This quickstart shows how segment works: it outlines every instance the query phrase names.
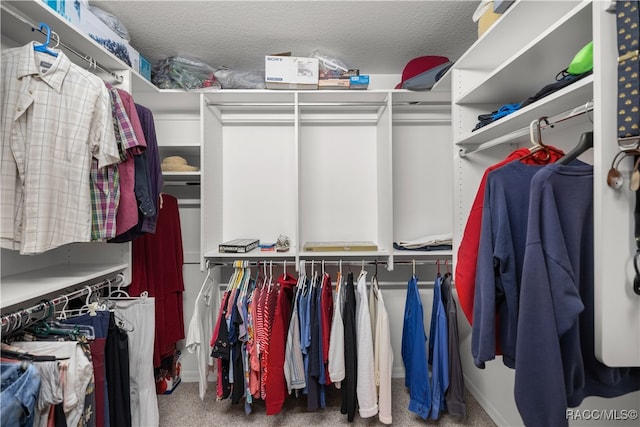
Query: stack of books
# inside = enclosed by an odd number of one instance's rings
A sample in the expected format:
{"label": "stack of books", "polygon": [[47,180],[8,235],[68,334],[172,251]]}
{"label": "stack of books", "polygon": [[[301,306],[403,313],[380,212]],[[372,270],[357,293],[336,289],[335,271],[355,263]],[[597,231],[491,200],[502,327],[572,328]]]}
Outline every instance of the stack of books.
{"label": "stack of books", "polygon": [[258,247],[259,243],[259,239],[235,239],[230,241],[225,242],[219,245],[219,249],[218,249],[220,253],[246,253],[251,251]]}

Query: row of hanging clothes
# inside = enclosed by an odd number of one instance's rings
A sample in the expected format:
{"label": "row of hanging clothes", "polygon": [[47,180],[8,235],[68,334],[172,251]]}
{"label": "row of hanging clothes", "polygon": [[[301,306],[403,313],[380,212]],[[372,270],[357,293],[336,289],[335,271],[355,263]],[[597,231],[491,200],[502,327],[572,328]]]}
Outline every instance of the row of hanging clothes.
{"label": "row of hanging clothes", "polygon": [[38,306],[3,317],[3,336],[1,350],[2,383],[0,392],[1,426],[151,426],[160,424],[153,368],[154,312],[154,298],[145,296],[131,298],[121,286],[124,280],[120,275],[117,280],[117,288],[111,289],[111,281],[83,288],[60,297],[53,301],[43,301]]}
{"label": "row of hanging clothes", "polygon": [[[341,412],[352,422],[357,414],[362,418],[378,417],[381,423],[392,424],[392,401],[391,382],[394,357],[388,311],[378,281],[377,269],[367,285],[367,273],[363,264],[360,273],[343,272],[340,260],[334,282],[321,261],[319,272],[311,261],[311,274],[307,274],[305,261],[301,261],[298,279],[287,273],[285,261],[283,274],[277,278],[273,277],[272,263],[264,263],[252,274],[248,261],[235,261],[233,270],[219,303],[215,303],[217,290],[214,281],[207,276],[197,298],[186,341],[186,349],[198,355],[200,396],[204,400],[209,373],[217,369],[216,397],[220,400],[228,399],[234,404],[242,404],[247,414],[252,412],[257,402],[264,404],[267,415],[279,414],[286,398],[305,399],[307,410],[323,409],[337,392]],[[406,373],[405,385],[410,396],[409,410],[426,419],[438,420],[443,412],[466,418],[463,374],[458,345],[457,306],[451,291],[451,272],[440,275],[440,262],[421,261],[417,264],[437,264],[438,270],[433,286],[433,301],[430,320],[425,317],[415,267],[408,284],[404,311],[401,354]]]}
{"label": "row of hanging clothes", "polygon": [[[212,281],[206,279],[197,299],[186,342],[187,350],[199,353],[200,397],[205,397],[209,358],[213,356],[218,374],[216,393],[218,400],[229,399],[235,404],[243,403],[246,414],[251,413],[257,401],[263,401],[268,415],[280,414],[287,397],[306,399],[307,409],[313,411],[326,407],[330,394],[339,393],[342,413],[352,422],[357,410],[362,418],[378,417],[381,423],[392,423],[391,402],[391,375],[393,359],[388,315],[376,276],[372,277],[368,287],[365,267],[356,275],[350,271],[343,275],[341,263],[334,281],[323,265],[319,272],[312,261],[311,273],[307,275],[305,262],[301,261],[299,277],[295,278],[285,270],[280,277],[273,277],[272,264],[265,263],[253,273],[247,261],[237,261],[218,308],[213,306],[214,292]],[[217,312],[215,325],[207,327],[207,318]]]}
{"label": "row of hanging clothes", "polygon": [[594,347],[594,267],[593,166],[577,158],[593,146],[593,132],[583,132],[576,146],[567,154],[556,148],[543,144],[540,131],[542,122],[552,126],[545,116],[531,124],[532,148],[518,148],[505,159],[485,171],[469,215],[458,253],[455,281],[462,310],[472,326],[472,354],[476,367],[481,368],[500,354],[504,365],[515,370],[515,402],[525,425],[567,425],[566,408],[579,406],[586,396],[615,397],[640,389],[640,368],[609,368],[596,359]]}
{"label": "row of hanging clothes", "polygon": [[153,115],[149,109],[135,102],[131,94],[110,84],[91,72],[74,63],[59,49],[50,45],[51,29],[44,23],[39,27],[47,32],[46,43],[31,42],[22,46],[3,50],[1,75],[2,89],[2,166],[0,175],[2,194],[0,243],[3,248],[19,250],[21,254],[38,254],[69,243],[94,241],[127,242],[147,233],[155,232],[160,193],[163,183]]}
{"label": "row of hanging clothes", "polygon": [[415,261],[413,261],[413,273],[408,282],[404,311],[401,352],[405,370],[405,384],[410,396],[408,409],[424,419],[438,420],[444,412],[466,419],[465,387],[459,348],[459,339],[457,317],[457,305],[452,293],[452,276],[446,263],[447,271],[443,276],[440,272],[440,263],[437,261],[437,272],[433,285],[431,315],[427,334],[424,320],[424,310],[418,286],[419,279],[415,271]]}

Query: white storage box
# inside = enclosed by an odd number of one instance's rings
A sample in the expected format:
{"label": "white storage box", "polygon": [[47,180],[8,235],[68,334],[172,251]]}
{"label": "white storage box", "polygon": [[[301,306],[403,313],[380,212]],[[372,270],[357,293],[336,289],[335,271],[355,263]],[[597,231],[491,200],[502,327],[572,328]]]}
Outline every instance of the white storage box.
{"label": "white storage box", "polygon": [[265,56],[265,80],[267,89],[318,89],[319,65],[317,58],[285,56]]}

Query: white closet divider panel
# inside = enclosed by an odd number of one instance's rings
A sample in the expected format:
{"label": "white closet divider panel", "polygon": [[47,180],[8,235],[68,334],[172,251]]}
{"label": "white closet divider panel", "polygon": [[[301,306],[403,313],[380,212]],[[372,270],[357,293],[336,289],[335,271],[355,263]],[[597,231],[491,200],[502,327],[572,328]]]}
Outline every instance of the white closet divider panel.
{"label": "white closet divider panel", "polygon": [[295,225],[296,207],[295,201],[296,186],[293,124],[281,125],[231,126],[223,129],[223,211],[223,241],[239,238],[256,238],[263,242],[275,242],[280,234],[288,236],[295,241],[296,235]]}
{"label": "white closet divider panel", "polygon": [[[372,241],[378,246],[378,251],[368,252],[368,256],[389,255],[391,247],[392,207],[391,182],[391,152],[390,101],[388,92],[327,91],[323,92],[299,92],[300,127],[299,153],[300,204],[299,209],[300,246],[310,242],[325,242]],[[356,256],[347,252],[334,253],[324,253],[325,256]],[[299,257],[318,256],[302,251]]]}
{"label": "white closet divider panel", "polygon": [[[632,288],[635,274],[633,264],[633,257],[636,251],[634,239],[634,219],[635,193],[628,189],[627,183],[631,175],[633,159],[625,159],[620,166],[625,178],[625,186],[618,191],[607,186],[607,173],[614,157],[619,151],[616,143],[617,127],[617,78],[597,79],[594,84],[594,103],[601,108],[594,110],[594,129],[601,129],[594,133],[594,180],[595,296],[595,350],[597,358],[609,366],[640,366],[640,296],[634,293]],[[594,2],[594,26],[598,43],[594,43],[594,62],[604,75],[617,76],[617,48],[615,15],[605,12],[606,2]]]}
{"label": "white closet divider panel", "polygon": [[204,258],[218,252],[218,244],[222,242],[222,166],[223,162],[222,153],[222,124],[219,111],[215,108],[207,106],[206,96],[202,96],[201,102],[202,156],[201,160],[204,167],[201,173],[201,222],[200,226],[201,236],[201,271],[205,269]]}
{"label": "white closet divider panel", "polygon": [[300,208],[301,242],[314,241],[361,241],[368,240],[377,241],[378,194],[377,194],[375,129],[371,126],[347,127],[337,129],[327,126],[303,126],[301,128],[301,142],[300,147],[301,163],[300,167],[301,183]]}
{"label": "white closet divider panel", "polygon": [[[451,158],[452,149],[451,138],[451,109],[449,100],[440,94],[415,92],[393,94],[393,215],[393,242],[412,240],[429,235],[450,233],[452,229],[453,187],[449,178],[452,174],[451,165],[441,159]],[[393,250],[394,258],[439,257],[449,259],[452,251],[411,251]]]}
{"label": "white closet divider panel", "polygon": [[[297,171],[296,138],[294,114],[294,92],[244,91],[222,91],[203,95],[203,164],[207,165],[202,174],[202,193],[204,212],[202,216],[203,254],[205,258],[221,258],[238,257],[238,254],[220,254],[217,246],[225,241],[240,238],[255,238],[263,242],[275,242],[280,234],[289,236],[292,248],[279,256],[295,256],[297,237]],[[250,255],[260,256],[260,251],[255,250]]]}

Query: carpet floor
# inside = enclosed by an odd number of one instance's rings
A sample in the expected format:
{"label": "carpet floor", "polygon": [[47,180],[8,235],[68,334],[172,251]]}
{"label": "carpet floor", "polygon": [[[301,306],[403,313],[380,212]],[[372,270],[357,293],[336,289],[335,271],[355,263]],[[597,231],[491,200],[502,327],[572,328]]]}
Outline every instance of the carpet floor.
{"label": "carpet floor", "polygon": [[[260,400],[254,401],[252,413],[246,416],[243,403],[233,405],[229,400],[215,401],[215,384],[211,383],[203,402],[198,395],[198,383],[180,383],[172,394],[157,396],[160,414],[160,426],[172,427],[239,426],[273,427],[278,426],[334,426],[341,425],[364,426],[383,426],[376,417],[366,419],[360,418],[357,412],[353,423],[348,422],[346,416],[340,413],[341,392],[332,386],[327,394],[325,409],[312,412],[306,410],[306,397],[296,398],[288,397],[280,414],[272,416],[266,416],[264,402]],[[394,379],[392,386],[393,405],[392,410],[393,426],[423,426],[427,425],[447,427],[459,426],[492,427],[496,425],[482,408],[467,391],[466,402],[467,415],[466,420],[443,412],[438,420],[424,420],[408,410],[409,395],[405,388],[403,379]]]}

